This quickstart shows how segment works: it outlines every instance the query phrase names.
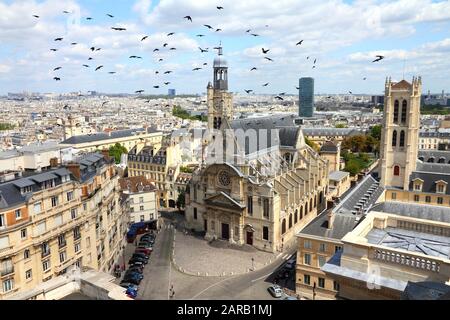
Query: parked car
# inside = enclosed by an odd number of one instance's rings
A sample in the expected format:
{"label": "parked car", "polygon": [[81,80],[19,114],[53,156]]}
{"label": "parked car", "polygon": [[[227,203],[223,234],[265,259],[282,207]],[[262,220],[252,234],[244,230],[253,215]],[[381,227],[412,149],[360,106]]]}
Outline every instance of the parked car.
{"label": "parked car", "polygon": [[126,289],[130,289],[135,291],[139,291],[138,290],[139,287],[135,284],[128,282],[124,282],[123,280],[120,284],[120,286]]}
{"label": "parked car", "polygon": [[144,239],[150,239],[154,240],[155,238],[155,236],[151,234],[146,234],[142,236],[141,239],[141,240]]}
{"label": "parked car", "polygon": [[149,256],[143,253],[136,252],[132,255],[132,259],[134,257],[140,257],[147,260],[150,258]]}
{"label": "parked car", "polygon": [[276,285],[272,285],[267,289],[272,296],[276,298],[280,298],[281,297],[283,292],[280,286]]}
{"label": "parked car", "polygon": [[132,257],[129,261],[129,265],[133,264],[137,264],[135,263],[139,262],[143,264],[147,264],[148,262],[148,260],[138,257]]}
{"label": "parked car", "polygon": [[142,274],[144,269],[143,266],[132,266],[134,267],[130,267],[127,271],[131,271],[140,273],[141,274]]}
{"label": "parked car", "polygon": [[153,245],[147,242],[140,242],[138,245],[139,249],[140,247],[153,250]]}
{"label": "parked car", "polygon": [[143,261],[139,261],[130,259],[129,264],[130,268],[133,267],[141,267],[143,268],[145,264]]}
{"label": "parked car", "polygon": [[124,278],[129,277],[137,278],[141,280],[145,277],[140,273],[136,271],[131,271],[129,270],[125,273]]}
{"label": "parked car", "polygon": [[152,248],[137,247],[139,248],[136,248],[135,253],[143,253],[147,255],[147,257],[148,255],[149,257],[153,250]]}
{"label": "parked car", "polygon": [[153,245],[155,241],[150,239],[142,239],[141,238],[140,243],[144,243]]}
{"label": "parked car", "polygon": [[139,285],[142,279],[141,279],[137,277],[133,277],[132,275],[127,275],[129,276],[125,276],[121,282],[121,284],[124,283],[131,283],[137,285]]}

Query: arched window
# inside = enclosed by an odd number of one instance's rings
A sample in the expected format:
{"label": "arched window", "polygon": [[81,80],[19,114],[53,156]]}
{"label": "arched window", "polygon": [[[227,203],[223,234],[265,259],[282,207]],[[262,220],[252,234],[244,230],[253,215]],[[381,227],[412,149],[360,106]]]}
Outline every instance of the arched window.
{"label": "arched window", "polygon": [[318,207],[317,206],[317,197],[314,197],[314,208]]}
{"label": "arched window", "polygon": [[395,147],[396,147],[397,143],[397,131],[395,130],[393,131],[392,142],[392,146]]}
{"label": "arched window", "polygon": [[400,176],[400,167],[398,166],[394,166],[394,176]]}
{"label": "arched window", "polygon": [[398,123],[399,117],[399,101],[397,100],[395,100],[394,107],[394,117],[393,121],[394,123]]}
{"label": "arched window", "polygon": [[404,147],[405,145],[405,132],[403,129],[400,134],[400,147]]}
{"label": "arched window", "polygon": [[305,211],[305,217],[307,215],[309,211],[308,210],[308,203],[306,203],[305,205],[305,209],[304,213]]}
{"label": "arched window", "polygon": [[402,105],[402,110],[401,121],[402,123],[406,123],[407,121],[407,101],[405,100],[403,100]]}
{"label": "arched window", "polygon": [[445,163],[445,159],[446,158],[442,157],[438,160],[438,163],[443,163],[444,164]]}
{"label": "arched window", "polygon": [[418,158],[420,159],[419,160],[423,162],[424,161],[424,157],[422,156]]}
{"label": "arched window", "polygon": [[297,224],[298,220],[298,211],[296,208],[294,218],[294,224]]}
{"label": "arched window", "polygon": [[303,217],[303,207],[300,207],[300,221]]}
{"label": "arched window", "polygon": [[435,162],[435,158],[434,157],[430,157],[432,158],[429,158],[427,162],[430,163],[434,163]]}
{"label": "arched window", "polygon": [[289,217],[289,229],[291,229],[293,225],[292,212]]}
{"label": "arched window", "polygon": [[286,233],[286,219],[283,219],[282,224],[282,234]]}
{"label": "arched window", "polygon": [[309,210],[310,213],[313,209],[313,200],[311,197],[309,207],[310,212]]}
{"label": "arched window", "polygon": [[319,195],[319,204],[322,204],[323,200],[323,191],[321,191]]}

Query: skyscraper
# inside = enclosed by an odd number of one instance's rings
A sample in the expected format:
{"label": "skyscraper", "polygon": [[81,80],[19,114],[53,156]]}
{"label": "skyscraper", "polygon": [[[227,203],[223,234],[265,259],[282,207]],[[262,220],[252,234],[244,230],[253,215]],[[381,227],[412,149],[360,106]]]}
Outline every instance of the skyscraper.
{"label": "skyscraper", "polygon": [[304,78],[300,78],[299,83],[299,117],[313,117],[314,113],[314,79],[309,77]]}

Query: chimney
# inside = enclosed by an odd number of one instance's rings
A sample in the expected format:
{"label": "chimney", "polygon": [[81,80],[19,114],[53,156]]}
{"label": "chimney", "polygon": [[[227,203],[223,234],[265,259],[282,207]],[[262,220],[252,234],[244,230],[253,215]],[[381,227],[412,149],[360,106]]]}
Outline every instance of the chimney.
{"label": "chimney", "polygon": [[78,163],[70,163],[66,165],[67,171],[68,169],[77,180],[81,180],[80,164]]}
{"label": "chimney", "polygon": [[51,158],[50,161],[50,166],[53,170],[53,168],[57,168],[58,166],[58,158],[54,157],[56,158]]}
{"label": "chimney", "polygon": [[335,214],[331,208],[329,211],[328,209],[327,216],[327,229],[329,229],[329,230],[333,228],[333,226]]}
{"label": "chimney", "polygon": [[104,156],[105,160],[109,161],[110,159],[109,150],[107,149],[103,149],[101,152],[102,155]]}

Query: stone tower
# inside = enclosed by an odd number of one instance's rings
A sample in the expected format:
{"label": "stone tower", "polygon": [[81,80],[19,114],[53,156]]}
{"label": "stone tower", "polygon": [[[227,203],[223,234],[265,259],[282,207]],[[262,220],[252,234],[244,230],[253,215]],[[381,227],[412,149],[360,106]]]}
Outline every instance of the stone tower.
{"label": "stone tower", "polygon": [[229,123],[233,120],[233,112],[232,107],[233,103],[232,98],[232,94],[228,92],[228,66],[227,62],[223,57],[222,47],[220,46],[217,48],[218,52],[218,56],[214,59],[214,63],[213,67],[214,71],[214,77],[213,84],[209,83],[207,89],[208,119],[208,128],[218,130],[225,129]]}
{"label": "stone tower", "polygon": [[397,187],[408,191],[410,175],[416,168],[418,153],[420,121],[420,108],[422,88],[422,82],[421,77],[413,78],[412,84],[404,80],[397,83],[391,81],[391,79],[386,79],[385,88],[385,99],[383,125],[381,147],[381,159],[380,163],[381,183],[382,187]]}

